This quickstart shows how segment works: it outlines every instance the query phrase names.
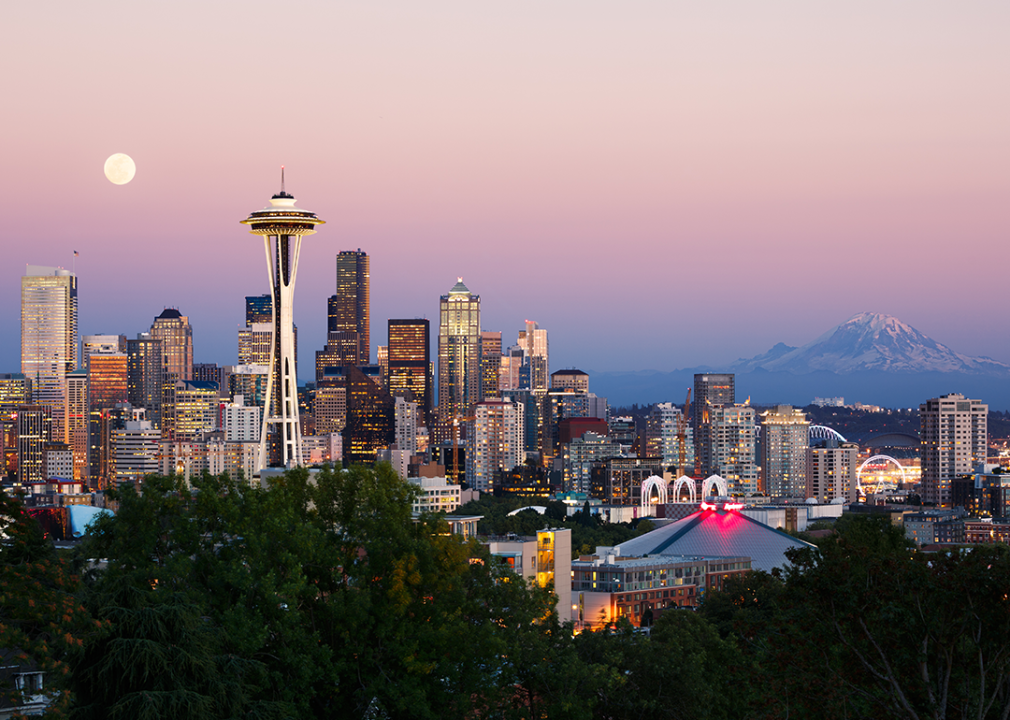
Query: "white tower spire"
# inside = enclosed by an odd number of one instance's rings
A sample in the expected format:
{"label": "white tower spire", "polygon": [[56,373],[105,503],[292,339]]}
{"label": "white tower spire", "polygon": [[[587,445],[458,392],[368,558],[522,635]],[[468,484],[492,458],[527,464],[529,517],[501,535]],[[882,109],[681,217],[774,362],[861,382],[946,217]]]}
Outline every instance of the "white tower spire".
{"label": "white tower spire", "polygon": [[275,466],[293,467],[301,463],[301,440],[299,423],[293,323],[293,298],[302,236],[316,233],[315,226],[324,223],[314,213],[295,207],[295,198],[284,190],[284,171],[282,166],[282,190],[273,196],[268,207],[253,213],[240,223],[248,225],[251,234],[263,236],[271,291],[273,325],[270,372],[268,380],[260,445],[259,467]]}

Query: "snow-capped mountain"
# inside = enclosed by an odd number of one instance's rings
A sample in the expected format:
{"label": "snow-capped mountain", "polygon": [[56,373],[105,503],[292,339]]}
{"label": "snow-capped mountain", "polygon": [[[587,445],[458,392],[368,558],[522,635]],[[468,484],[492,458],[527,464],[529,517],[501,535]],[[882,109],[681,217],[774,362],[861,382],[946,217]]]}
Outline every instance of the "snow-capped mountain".
{"label": "snow-capped mountain", "polygon": [[733,363],[732,370],[743,373],[759,370],[800,374],[822,371],[844,374],[867,371],[899,373],[937,372],[1010,377],[1010,365],[987,358],[962,355],[926,336],[914,328],[891,316],[877,313],[859,313],[806,345],[795,348],[780,343],[764,354]]}

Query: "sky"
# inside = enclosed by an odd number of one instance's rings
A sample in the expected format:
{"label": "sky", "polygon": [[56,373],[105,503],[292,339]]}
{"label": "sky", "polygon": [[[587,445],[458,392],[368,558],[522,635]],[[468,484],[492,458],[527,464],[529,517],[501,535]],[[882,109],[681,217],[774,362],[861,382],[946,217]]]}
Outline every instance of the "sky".
{"label": "sky", "polygon": [[[16,3],[5,6],[0,65],[5,68],[0,116],[3,271],[0,280],[0,372],[19,371],[20,278],[27,264],[71,267],[77,250],[80,334],[145,332],[164,307],[177,307],[194,325],[196,361],[233,364],[245,296],[268,292],[262,243],[238,223],[279,189],[279,167],[287,166],[287,190],[328,223],[303,243],[295,300],[302,378],[312,377],[312,353],[325,343],[327,297],[335,291],[335,255],[360,247],[371,256],[372,343],[385,344],[387,318],[438,317],[438,300],[460,277],[482,300],[482,325],[512,343],[527,318],[550,331],[551,368],[620,371],[717,365],[763,352],[779,341],[800,346],[859,311],[889,313],[959,352],[1010,362],[1004,280],[1010,234],[1010,4],[1003,2],[721,2],[554,0],[550,2],[197,2],[94,2]],[[114,186],[103,175],[104,160],[117,151],[133,156],[138,174],[128,185]]]}

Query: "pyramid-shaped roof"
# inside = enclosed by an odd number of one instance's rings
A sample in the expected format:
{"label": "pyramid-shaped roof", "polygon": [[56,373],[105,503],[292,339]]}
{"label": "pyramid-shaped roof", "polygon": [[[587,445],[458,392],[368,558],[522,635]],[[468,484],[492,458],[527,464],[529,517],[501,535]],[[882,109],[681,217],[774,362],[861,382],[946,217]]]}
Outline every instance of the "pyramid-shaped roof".
{"label": "pyramid-shaped roof", "polygon": [[467,287],[463,283],[462,277],[459,277],[457,282],[449,292],[450,295],[455,294],[465,294],[470,295],[471,293]]}
{"label": "pyramid-shaped roof", "polygon": [[766,525],[736,511],[716,506],[716,509],[702,509],[687,517],[616,546],[621,556],[634,557],[649,555],[726,556],[747,556],[752,558],[752,569],[767,571],[789,564],[784,552],[791,548],[813,547],[812,545]]}

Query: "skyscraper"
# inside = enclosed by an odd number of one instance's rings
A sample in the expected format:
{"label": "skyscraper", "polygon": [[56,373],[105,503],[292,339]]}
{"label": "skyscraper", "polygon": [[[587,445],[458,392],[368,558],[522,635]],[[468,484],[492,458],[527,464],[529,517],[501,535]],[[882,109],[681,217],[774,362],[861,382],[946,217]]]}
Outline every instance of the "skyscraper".
{"label": "skyscraper", "polygon": [[272,323],[272,304],[271,295],[266,294],[255,296],[246,296],[245,301],[245,309],[246,325],[249,326],[258,323]]}
{"label": "skyscraper", "polygon": [[433,395],[433,380],[430,369],[430,322],[426,319],[389,319],[388,324],[388,389],[391,395],[417,403],[420,414],[419,422],[430,429]]}
{"label": "skyscraper", "polygon": [[779,405],[774,409],[762,413],[762,471],[764,492],[774,498],[805,498],[807,489],[807,451],[809,447],[809,424],[803,411],[792,407]]}
{"label": "skyscraper", "polygon": [[78,289],[76,276],[65,269],[28,265],[21,283],[21,372],[32,381],[35,402],[48,409],[52,422],[52,440],[59,442],[68,442],[66,418],[66,374],[77,368],[77,345]]}
{"label": "skyscraper", "polygon": [[539,395],[545,394],[548,388],[549,376],[548,338],[547,330],[539,328],[535,321],[525,320],[525,330],[519,332],[517,343],[524,351],[524,361],[528,366],[528,387]]}
{"label": "skyscraper", "polygon": [[128,399],[128,357],[126,353],[107,353],[93,352],[89,357],[87,370],[88,384],[88,480],[91,488],[106,488],[111,470],[111,420],[117,405],[125,404]]}
{"label": "skyscraper", "polygon": [[79,369],[67,374],[67,430],[74,463],[74,480],[84,482],[88,480],[88,378],[86,369]]}
{"label": "skyscraper", "polygon": [[711,409],[722,406],[732,406],[735,402],[735,374],[694,374],[694,400],[693,409],[695,456],[696,466],[703,478],[715,472],[712,454]]}
{"label": "skyscraper", "polygon": [[336,294],[330,297],[328,303],[328,345],[335,345],[341,361],[338,365],[354,364],[359,366],[370,364],[370,289],[369,256],[360,249],[356,251],[342,251],[336,257]]}
{"label": "skyscraper", "polygon": [[313,213],[295,207],[295,197],[285,192],[282,167],[282,189],[272,197],[270,206],[252,213],[242,224],[248,225],[252,234],[263,236],[271,285],[273,332],[269,380],[260,445],[260,466],[292,466],[301,462],[301,433],[299,423],[293,323],[293,299],[302,237],[315,233],[315,226],[324,222]]}
{"label": "skyscraper", "polygon": [[43,447],[51,439],[51,422],[49,414],[49,408],[41,405],[26,405],[18,410],[16,422],[17,432],[17,457],[18,477],[22,485],[44,480],[43,475]]}
{"label": "skyscraper", "polygon": [[189,319],[174,308],[166,308],[154,321],[150,330],[150,336],[161,341],[166,375],[171,376],[172,380],[192,380],[194,359],[193,348],[193,330],[189,323]]}
{"label": "skyscraper", "polygon": [[920,426],[922,482],[922,501],[940,506],[950,505],[951,482],[959,476],[971,473],[977,464],[986,462],[987,448],[987,424],[988,406],[975,399],[968,399],[960,394],[949,394],[928,400],[919,407]]}
{"label": "skyscraper", "polygon": [[134,408],[145,408],[147,421],[156,429],[161,429],[162,404],[164,389],[164,371],[162,342],[148,333],[139,333],[137,339],[127,340],[128,372],[128,401]]}
{"label": "skyscraper", "polygon": [[32,395],[32,384],[30,379],[21,373],[2,373],[0,377],[0,416],[10,418],[19,406],[30,404]]}
{"label": "skyscraper", "polygon": [[113,335],[105,334],[103,335],[85,335],[81,337],[81,344],[80,367],[86,369],[88,365],[88,359],[92,354],[99,353],[103,354],[114,353],[122,353],[127,351],[127,341],[125,335]]}
{"label": "skyscraper", "polygon": [[501,390],[499,385],[502,363],[502,340],[500,331],[492,332],[481,332],[480,338],[481,366],[481,400],[488,400],[501,398]]}
{"label": "skyscraper", "polygon": [[[238,359],[240,365],[269,365],[273,340],[273,329],[272,300],[269,294],[255,296],[246,296],[245,301],[245,309],[246,325],[238,330]],[[298,359],[298,326],[293,324],[292,328],[295,351],[295,366],[297,371]]]}
{"label": "skyscraper", "polygon": [[343,431],[343,448],[344,458],[351,464],[359,463],[370,464],[375,463],[377,450],[388,447],[395,439],[394,401],[390,395],[374,380],[365,375],[357,366],[351,365],[346,368],[347,387],[346,424]]}
{"label": "skyscraper", "polygon": [[439,415],[437,429],[439,442],[451,439],[453,418],[469,416],[480,395],[480,297],[471,293],[463,283],[462,278],[458,278],[456,285],[440,299],[440,319],[438,349],[438,401]]}

